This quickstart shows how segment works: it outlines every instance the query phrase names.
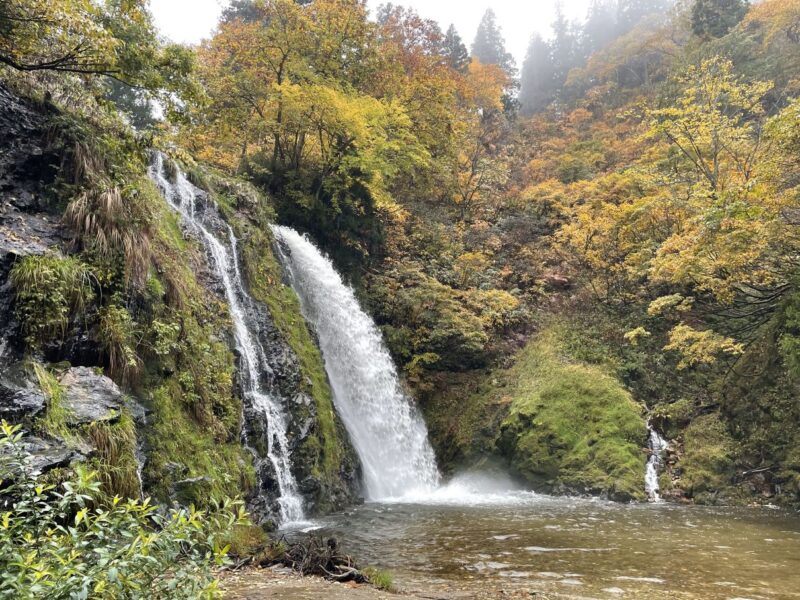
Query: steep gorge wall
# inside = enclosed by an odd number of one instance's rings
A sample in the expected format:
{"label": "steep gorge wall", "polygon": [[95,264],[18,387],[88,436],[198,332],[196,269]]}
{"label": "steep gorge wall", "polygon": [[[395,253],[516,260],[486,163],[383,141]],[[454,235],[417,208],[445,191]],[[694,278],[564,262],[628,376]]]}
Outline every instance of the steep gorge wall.
{"label": "steep gorge wall", "polygon": [[[230,317],[201,246],[181,229],[180,222],[145,175],[146,147],[121,124],[95,123],[19,97],[0,87],[0,252],[0,417],[25,426],[46,471],[79,460],[97,469],[109,493],[138,494],[137,452],[145,460],[141,473],[144,491],[161,501],[204,504],[215,498],[238,495],[249,498],[256,517],[267,522],[274,514],[276,490],[268,477],[256,477],[252,454],[242,443],[243,426],[248,440],[256,440],[262,431],[243,402],[237,381]],[[262,325],[261,338],[274,366],[270,384],[285,401],[290,416],[293,465],[310,513],[315,514],[339,508],[359,498],[358,463],[331,406],[329,389],[319,353],[291,291],[282,284],[263,219],[265,200],[244,186],[216,177],[209,197],[218,202],[242,238],[242,257]],[[115,402],[95,418],[75,419],[75,367],[91,367],[82,373],[92,387],[107,390],[88,403]],[[63,216],[75,209],[76,199],[83,199],[80,223]],[[251,444],[257,454],[265,444],[256,441]]]}

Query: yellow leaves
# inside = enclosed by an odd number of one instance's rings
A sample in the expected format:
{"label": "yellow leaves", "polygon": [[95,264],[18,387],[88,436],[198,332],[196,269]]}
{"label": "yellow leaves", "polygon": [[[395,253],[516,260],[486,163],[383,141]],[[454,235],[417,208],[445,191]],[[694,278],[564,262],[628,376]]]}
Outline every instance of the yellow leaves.
{"label": "yellow leaves", "polygon": [[640,326],[632,330],[625,333],[623,337],[627,341],[633,346],[637,346],[640,340],[650,337],[652,334],[643,327]]}
{"label": "yellow leaves", "polygon": [[466,94],[471,103],[483,110],[501,110],[503,93],[510,83],[510,79],[508,75],[499,65],[485,64],[474,58],[470,64],[466,84]]}
{"label": "yellow leaves", "polygon": [[720,335],[710,330],[699,331],[687,325],[682,323],[671,330],[669,344],[665,345],[665,350],[672,350],[680,353],[682,357],[678,365],[679,370],[695,366],[713,364],[720,354],[731,356],[741,355],[744,351],[744,346],[731,338]]}
{"label": "yellow leaves", "polygon": [[459,281],[459,287],[464,288],[473,285],[478,275],[484,272],[490,265],[490,257],[482,252],[466,252],[458,257],[454,263],[453,268]]}
{"label": "yellow leaves", "polygon": [[0,54],[18,63],[26,65],[40,65],[51,64],[68,68],[112,68],[115,60],[114,49],[118,42],[104,24],[102,6],[90,0],[5,0],[0,7],[0,23],[5,28],[0,40]]}
{"label": "yellow leaves", "polygon": [[647,312],[649,316],[659,316],[669,310],[673,309],[681,312],[685,312],[691,309],[693,303],[693,299],[687,298],[680,294],[673,294],[658,298],[650,303]]}

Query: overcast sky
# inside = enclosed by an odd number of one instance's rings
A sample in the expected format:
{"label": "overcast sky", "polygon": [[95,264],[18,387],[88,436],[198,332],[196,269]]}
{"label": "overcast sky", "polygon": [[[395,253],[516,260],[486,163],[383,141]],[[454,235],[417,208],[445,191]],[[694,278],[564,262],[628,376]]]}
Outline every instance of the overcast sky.
{"label": "overcast sky", "polygon": [[[467,45],[471,45],[478,23],[489,5],[495,10],[506,40],[508,50],[512,52],[521,66],[531,33],[538,31],[548,38],[554,13],[555,0],[395,0],[395,4],[413,7],[424,17],[437,20],[445,30],[451,23],[455,25]],[[195,43],[208,36],[213,29],[226,0],[151,0],[151,7],[158,26],[165,35],[176,42]],[[564,0],[563,4],[568,17],[583,19],[589,0]],[[370,7],[374,9],[386,0],[369,0]]]}

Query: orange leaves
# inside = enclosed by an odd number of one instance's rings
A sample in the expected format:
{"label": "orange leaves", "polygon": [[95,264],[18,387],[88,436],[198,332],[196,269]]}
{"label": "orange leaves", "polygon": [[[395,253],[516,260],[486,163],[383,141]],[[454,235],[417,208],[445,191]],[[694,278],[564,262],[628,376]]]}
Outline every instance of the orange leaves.
{"label": "orange leaves", "polygon": [[793,43],[800,43],[800,0],[765,0],[753,4],[744,20],[744,25],[765,28],[766,34],[765,42],[768,42],[780,35],[784,36]]}
{"label": "orange leaves", "polygon": [[502,97],[505,90],[510,85],[510,79],[508,75],[500,66],[491,64],[483,64],[474,58],[470,64],[464,92],[468,100],[482,110],[503,110]]}

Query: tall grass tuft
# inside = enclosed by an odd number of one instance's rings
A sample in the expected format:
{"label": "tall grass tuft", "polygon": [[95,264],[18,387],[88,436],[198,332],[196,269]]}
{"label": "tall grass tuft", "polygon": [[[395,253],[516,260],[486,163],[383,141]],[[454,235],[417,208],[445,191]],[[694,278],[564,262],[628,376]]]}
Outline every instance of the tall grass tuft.
{"label": "tall grass tuft", "polygon": [[28,256],[17,262],[12,269],[9,279],[16,293],[16,312],[22,323],[23,331],[29,344],[33,347],[38,347],[55,338],[63,338],[70,323],[76,315],[83,313],[93,298],[93,276],[87,265],[73,257],[64,257],[56,253],[35,256]]}
{"label": "tall grass tuft", "polygon": [[102,485],[103,490],[109,497],[136,498],[141,497],[141,484],[138,473],[138,463],[136,457],[137,440],[135,424],[132,418],[124,411],[118,422],[112,423],[101,421],[92,423],[86,427],[86,436],[89,442],[95,447],[97,454],[96,462],[98,477]]}
{"label": "tall grass tuft", "polygon": [[140,371],[142,362],[137,353],[137,348],[140,336],[136,323],[126,308],[116,305],[109,305],[100,310],[97,332],[97,340],[107,356],[110,376],[116,380],[128,384]]}

